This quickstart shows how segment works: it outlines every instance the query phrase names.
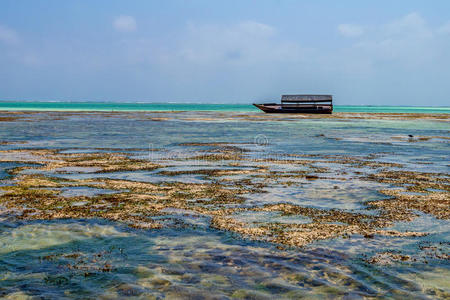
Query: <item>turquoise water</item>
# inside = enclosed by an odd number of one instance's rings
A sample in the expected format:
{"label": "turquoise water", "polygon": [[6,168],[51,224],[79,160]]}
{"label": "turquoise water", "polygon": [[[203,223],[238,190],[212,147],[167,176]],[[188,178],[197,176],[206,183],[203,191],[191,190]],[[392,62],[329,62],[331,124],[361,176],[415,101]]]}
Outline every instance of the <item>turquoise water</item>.
{"label": "turquoise water", "polygon": [[[258,111],[258,109],[249,104],[210,104],[188,103],[127,103],[105,102],[12,102],[4,102],[0,101],[0,110],[42,110],[87,111],[236,111],[247,112]],[[426,107],[392,106],[356,106],[334,105],[334,112],[361,112],[384,113],[450,113],[450,107]]]}

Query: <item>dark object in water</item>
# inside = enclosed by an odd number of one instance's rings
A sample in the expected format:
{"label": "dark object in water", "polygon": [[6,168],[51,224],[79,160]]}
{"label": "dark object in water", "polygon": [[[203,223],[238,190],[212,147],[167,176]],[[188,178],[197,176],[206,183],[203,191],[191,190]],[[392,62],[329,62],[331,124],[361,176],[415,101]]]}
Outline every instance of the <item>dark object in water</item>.
{"label": "dark object in water", "polygon": [[332,100],[332,95],[282,95],[281,100],[281,104],[274,103],[252,104],[266,113],[312,113],[327,114],[331,114],[333,109]]}

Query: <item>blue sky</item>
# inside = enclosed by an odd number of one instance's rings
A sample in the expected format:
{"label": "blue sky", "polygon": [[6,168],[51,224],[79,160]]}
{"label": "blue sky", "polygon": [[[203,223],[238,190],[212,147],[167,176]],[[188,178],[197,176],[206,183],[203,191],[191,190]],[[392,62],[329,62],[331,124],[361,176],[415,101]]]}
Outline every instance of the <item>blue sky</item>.
{"label": "blue sky", "polygon": [[55,0],[28,1],[22,0],[0,0],[0,100],[38,100],[178,102],[245,103],[279,99],[281,93],[332,93],[337,104],[406,105],[450,105],[450,1],[413,1],[355,1],[231,0],[223,1],[201,0],[129,1],[99,0],[95,1]]}

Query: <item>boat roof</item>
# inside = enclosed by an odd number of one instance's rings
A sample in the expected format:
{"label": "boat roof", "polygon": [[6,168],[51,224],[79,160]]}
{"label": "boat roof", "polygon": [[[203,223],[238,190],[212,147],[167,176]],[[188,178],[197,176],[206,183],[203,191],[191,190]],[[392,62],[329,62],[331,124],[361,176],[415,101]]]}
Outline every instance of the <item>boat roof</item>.
{"label": "boat roof", "polygon": [[330,100],[331,102],[332,98],[332,95],[322,95],[304,94],[297,94],[295,95],[282,95],[281,98],[282,102],[284,100]]}
{"label": "boat roof", "polygon": [[284,102],[331,102],[332,100],[332,95],[317,95],[305,94],[302,94],[298,95],[282,95],[281,100],[282,104]]}

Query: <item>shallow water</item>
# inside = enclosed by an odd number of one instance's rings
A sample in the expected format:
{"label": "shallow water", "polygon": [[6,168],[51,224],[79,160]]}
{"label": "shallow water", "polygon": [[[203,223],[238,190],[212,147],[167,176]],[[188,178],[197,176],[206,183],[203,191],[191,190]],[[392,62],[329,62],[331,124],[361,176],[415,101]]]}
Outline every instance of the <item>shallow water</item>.
{"label": "shallow water", "polygon": [[[449,277],[450,265],[448,258],[438,258],[436,254],[449,254],[450,222],[422,213],[414,221],[397,223],[387,229],[423,232],[429,235],[400,237],[376,235],[370,238],[357,235],[317,241],[299,248],[252,240],[236,233],[210,229],[210,217],[178,209],[166,209],[165,215],[153,217],[166,225],[163,229],[133,230],[122,223],[98,219],[80,220],[25,221],[17,218],[6,207],[0,207],[0,296],[36,296],[46,298],[118,298],[130,296],[143,299],[147,296],[181,298],[257,298],[344,297],[445,298],[450,295]],[[242,206],[288,203],[325,210],[338,209],[347,212],[378,214],[377,210],[368,208],[366,202],[388,198],[378,190],[395,188],[390,184],[362,180],[361,176],[375,172],[373,167],[334,163],[335,156],[363,157],[374,155],[373,162],[400,163],[401,167],[380,167],[376,170],[411,170],[449,175],[450,129],[448,122],[425,120],[350,120],[344,119],[264,120],[252,121],[236,118],[224,112],[184,113],[69,114],[40,112],[11,122],[0,122],[0,141],[20,141],[24,144],[0,143],[0,150],[41,148],[62,149],[62,153],[88,153],[102,151],[127,151],[133,157],[153,160],[163,165],[157,170],[103,172],[91,167],[69,167],[39,172],[45,175],[73,179],[99,179],[106,178],[158,183],[165,182],[203,183],[221,179],[240,178],[263,182],[268,179],[250,174],[225,175],[212,178],[205,175],[194,174],[162,175],[160,171],[235,170],[237,161],[186,160],[185,158],[204,154],[211,146],[189,146],[182,143],[225,143],[249,151],[243,153],[249,160],[242,163],[241,169],[251,170],[264,165],[270,171],[309,172],[324,178],[285,177],[277,179],[275,184],[264,188],[265,193],[244,195]],[[304,224],[311,222],[309,217],[282,214],[273,212],[239,212],[233,215],[233,219],[255,226],[261,223]],[[0,156],[0,185],[14,185],[7,170],[26,165],[22,162],[37,162],[32,155],[2,152]],[[97,187],[68,187],[62,189],[62,195],[90,196],[114,192]],[[283,163],[283,160],[307,160],[317,153],[321,155],[313,166],[327,168],[324,172],[316,172],[303,164]],[[406,261],[393,260],[386,252],[408,254],[414,259]],[[381,264],[369,263],[370,257],[384,255]],[[20,174],[35,174],[37,170],[23,170]],[[270,163],[269,158],[278,158],[277,162]],[[151,118],[168,118],[159,122]],[[419,140],[423,136],[431,138]],[[82,202],[73,205],[86,205]]]}
{"label": "shallow water", "polygon": [[2,273],[1,288],[3,293],[13,293],[36,294],[50,298],[69,297],[82,298],[94,295],[102,297],[148,296],[185,297],[254,297],[259,298],[270,297],[291,298],[332,295],[337,296],[421,296],[424,286],[437,290],[442,289],[442,279],[433,272],[440,271],[448,274],[448,269],[433,265],[413,266],[416,272],[420,270],[422,282],[418,284],[408,273],[412,266],[399,266],[387,268],[372,267],[358,260],[358,256],[348,251],[340,251],[319,247],[300,250],[281,250],[269,245],[241,240],[227,233],[207,230],[186,230],[168,229],[157,231],[142,231],[130,230],[119,225],[99,221],[57,222],[39,222],[16,224],[12,226],[2,225],[0,229],[0,258]]}
{"label": "shallow water", "polygon": [[[109,102],[50,102],[16,101],[12,102],[4,101],[0,101],[0,110],[15,110],[19,111],[23,110],[44,111],[52,110],[59,111],[220,111],[239,111],[246,112],[259,111],[253,105],[247,104],[213,104],[191,103],[135,103],[131,102],[127,103]],[[450,113],[450,107],[429,107],[395,106],[356,106],[334,105],[334,111],[341,112],[379,112],[400,113],[405,112],[414,113],[418,112],[427,113]]]}

